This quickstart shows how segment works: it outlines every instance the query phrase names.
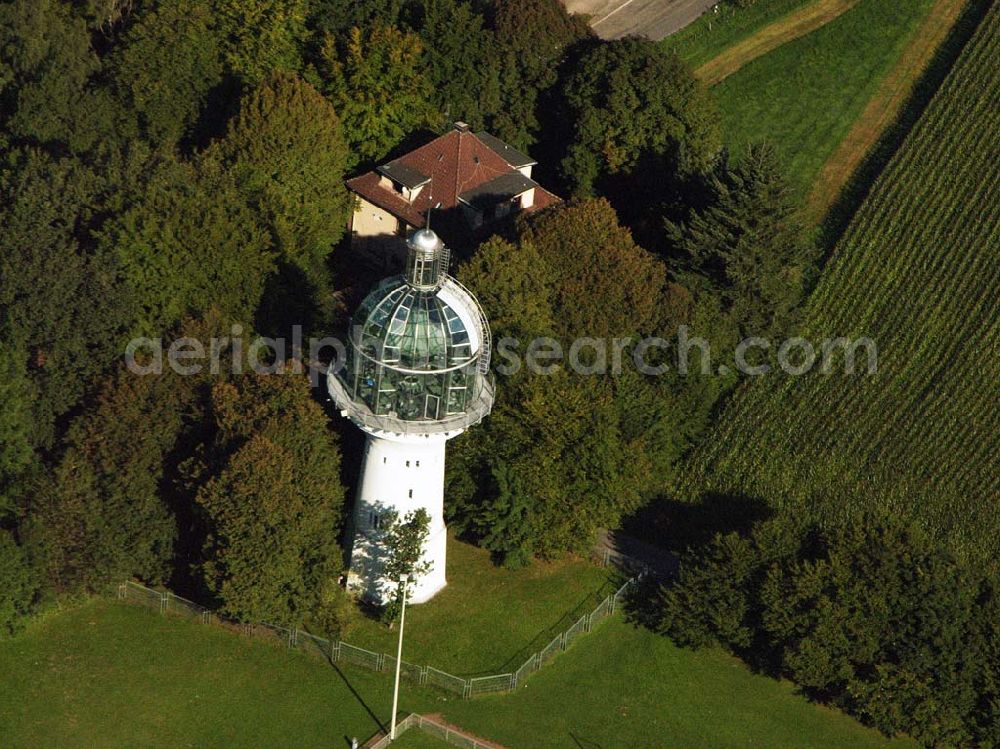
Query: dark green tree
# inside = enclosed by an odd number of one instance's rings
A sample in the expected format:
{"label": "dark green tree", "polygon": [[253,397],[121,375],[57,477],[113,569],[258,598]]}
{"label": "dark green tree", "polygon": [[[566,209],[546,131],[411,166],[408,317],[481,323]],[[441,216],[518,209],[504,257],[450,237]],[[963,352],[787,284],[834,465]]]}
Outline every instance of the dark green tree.
{"label": "dark green tree", "polygon": [[60,590],[97,589],[121,579],[136,577],[156,583],[168,576],[176,530],[176,522],[164,496],[165,464],[194,409],[196,398],[193,380],[169,373],[139,376],[123,368],[99,382],[97,393],[87,410],[73,421],[66,436],[66,448],[50,476],[46,476],[33,496],[27,521],[30,540],[41,549],[47,578]]}
{"label": "dark green tree", "polygon": [[408,0],[313,0],[309,20],[309,27],[320,34],[327,34],[337,37],[344,36],[354,27],[364,28],[378,23],[397,26],[401,24],[403,7],[409,4]]}
{"label": "dark green tree", "polygon": [[697,212],[685,224],[667,223],[668,238],[686,259],[686,272],[681,277],[693,289],[715,296],[742,336],[778,336],[787,331],[792,312],[802,299],[807,279],[812,274],[816,253],[797,218],[798,208],[772,146],[760,144],[750,147],[744,159],[734,166],[722,164],[711,180],[711,196],[709,206]]}
{"label": "dark green tree", "polygon": [[[642,331],[654,332],[662,315],[658,301],[664,289],[664,270],[658,259],[636,246],[606,201],[587,201],[545,212],[520,224],[518,244],[490,239],[459,271],[460,278],[477,293],[494,325],[500,374],[494,411],[471,440],[458,440],[450,458],[449,507],[453,517],[507,564],[520,564],[533,555],[550,557],[569,550],[586,551],[600,527],[615,526],[625,514],[637,508],[649,486],[653,454],[663,447],[653,433],[663,414],[658,402],[664,393],[637,376],[615,375],[611,340],[607,340],[606,371],[593,374],[573,373],[565,360],[572,343],[581,336],[597,339],[628,338]],[[544,374],[525,366],[528,347],[538,336],[554,336],[563,348],[564,361],[553,371]],[[631,413],[636,404],[649,409],[642,419]],[[620,356],[629,367],[628,346]],[[597,364],[598,351],[584,363]]]}
{"label": "dark green tree", "polygon": [[533,245],[552,270],[550,291],[556,334],[567,342],[581,336],[609,338],[657,331],[661,321],[661,301],[666,283],[664,266],[656,257],[635,244],[630,231],[621,225],[614,210],[606,200],[598,199],[571,203],[557,210],[543,212],[522,222],[519,234],[522,243]]}
{"label": "dark green tree", "polygon": [[341,571],[342,561],[337,536],[345,494],[339,478],[340,451],[322,408],[311,399],[307,379],[287,372],[274,375],[244,375],[215,385],[212,392],[212,409],[216,433],[208,450],[202,482],[195,498],[202,511],[205,530],[203,578],[208,590],[219,599],[226,613],[243,621],[264,621],[297,626],[306,621],[320,621],[324,629],[334,632],[338,597],[329,595]]}
{"label": "dark green tree", "polygon": [[722,145],[718,113],[704,86],[698,82],[689,68],[673,53],[652,42],[633,37],[597,44],[583,54],[561,87],[561,117],[570,124],[566,154],[561,166],[563,175],[575,195],[593,195],[597,190],[637,200],[647,187],[651,195],[661,195],[665,186],[679,175],[709,171]]}
{"label": "dark green tree", "polygon": [[422,128],[438,124],[440,117],[432,103],[432,89],[427,77],[423,43],[416,34],[378,23],[367,29],[353,28],[341,43],[329,36],[322,49],[321,72],[324,82],[324,91],[332,102],[344,125],[344,131],[354,153],[364,161],[379,160],[412,133]]}
{"label": "dark green tree", "polygon": [[209,95],[223,80],[222,44],[211,6],[199,0],[167,0],[142,12],[114,48],[111,67],[115,90],[123,104],[136,114],[148,139],[157,146],[172,147],[190,130],[208,104]]}
{"label": "dark green tree", "polygon": [[0,638],[18,632],[23,626],[25,618],[32,610],[40,591],[39,582],[36,573],[23,549],[18,544],[10,532],[0,529]]}
{"label": "dark green tree", "polygon": [[872,514],[855,523],[819,524],[786,512],[756,525],[749,536],[721,535],[704,547],[689,550],[677,581],[664,589],[661,599],[663,631],[684,644],[722,643],[762,667],[787,675],[811,694],[834,704],[889,734],[908,733],[926,746],[988,746],[995,736],[997,692],[996,650],[1000,628],[983,614],[997,610],[996,585],[986,572],[964,566],[944,543],[902,519]]}
{"label": "dark green tree", "polygon": [[23,492],[20,482],[28,468],[36,458],[31,443],[31,417],[30,388],[25,371],[26,355],[0,339],[0,523],[17,509],[16,504]]}
{"label": "dark green tree", "polygon": [[100,247],[104,253],[113,253],[122,267],[124,277],[140,303],[138,331],[157,334],[175,327],[185,315],[217,309],[232,319],[243,321],[251,319],[260,301],[267,277],[276,265],[269,235],[236,186],[233,175],[208,159],[196,166],[169,159],[160,162],[148,183],[145,193],[132,205],[105,223],[100,232]]}
{"label": "dark green tree", "polygon": [[102,150],[135,134],[134,119],[116,105],[109,91],[95,83],[101,72],[101,62],[92,44],[92,33],[85,18],[77,13],[72,4],[53,0],[16,0],[0,4],[0,123],[16,140],[77,154]]}
{"label": "dark green tree", "polygon": [[310,7],[310,0],[215,0],[214,11],[224,43],[223,52],[227,67],[244,82],[253,85],[263,80],[275,70],[298,71],[302,64],[302,52],[308,36],[306,21]]}
{"label": "dark green tree", "polygon": [[433,101],[438,112],[452,120],[466,121],[475,130],[490,127],[502,109],[499,71],[497,63],[497,43],[493,33],[485,28],[482,16],[476,13],[471,4],[462,0],[422,0],[419,5],[420,20],[415,24],[424,44]]}
{"label": "dark green tree", "polygon": [[213,146],[204,158],[217,161],[230,174],[247,202],[255,209],[262,224],[268,228],[280,265],[291,269],[280,276],[293,281],[285,287],[268,289],[269,322],[286,317],[289,324],[308,324],[318,309],[328,309],[333,301],[325,259],[343,235],[352,205],[342,179],[350,157],[338,117],[330,103],[309,84],[289,72],[276,73],[243,99],[238,116],[231,122],[226,138]]}
{"label": "dark green tree", "polygon": [[493,0],[488,9],[496,36],[495,50],[492,55],[492,65],[497,71],[501,93],[501,106],[490,124],[496,135],[521,148],[527,148],[538,138],[540,98],[558,82],[559,67],[571,46],[592,35],[585,19],[568,14],[560,0]]}
{"label": "dark green tree", "polygon": [[55,159],[34,149],[9,152],[0,172],[0,299],[0,336],[27,354],[27,375],[31,390],[31,440],[34,445],[51,446],[56,419],[77,404],[89,381],[119,356],[126,332],[135,325],[130,293],[121,282],[118,256],[105,247],[94,247],[88,235],[101,207],[102,179],[75,159]]}

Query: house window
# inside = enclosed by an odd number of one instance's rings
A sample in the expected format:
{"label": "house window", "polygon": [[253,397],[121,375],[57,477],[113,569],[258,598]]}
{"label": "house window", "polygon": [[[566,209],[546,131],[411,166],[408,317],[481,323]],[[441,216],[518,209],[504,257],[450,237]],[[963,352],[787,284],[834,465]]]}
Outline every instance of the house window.
{"label": "house window", "polygon": [[379,513],[374,510],[370,512],[369,517],[370,527],[376,530],[380,528],[380,522],[381,518]]}

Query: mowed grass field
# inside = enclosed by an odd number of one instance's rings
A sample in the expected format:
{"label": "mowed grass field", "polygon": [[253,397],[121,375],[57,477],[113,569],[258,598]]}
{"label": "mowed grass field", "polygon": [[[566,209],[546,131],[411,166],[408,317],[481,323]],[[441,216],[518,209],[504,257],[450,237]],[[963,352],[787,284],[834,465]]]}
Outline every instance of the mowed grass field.
{"label": "mowed grass field", "polygon": [[1000,76],[1000,6],[993,6],[903,145],[876,182],[839,244],[807,306],[803,335],[814,341],[840,336],[871,338],[878,346],[878,368],[875,376],[811,375],[798,377],[772,376],[749,382],[720,415],[719,426],[694,458],[687,484],[701,490],[761,498],[775,505],[803,507],[820,514],[853,517],[862,509],[875,508],[913,518],[947,538],[954,550],[995,566],[1000,552],[1000,518],[995,511],[1000,490],[1000,218],[997,197],[1000,192]]}
{"label": "mowed grass field", "polygon": [[881,0],[864,0],[829,23],[754,60],[712,88],[722,113],[727,145],[738,157],[752,141],[768,141],[775,145],[784,160],[794,187],[805,195],[822,168],[876,92],[882,79],[890,72],[932,5],[932,0],[908,0],[904,3],[888,3]]}
{"label": "mowed grass field", "polygon": [[[166,617],[147,609],[101,599],[48,617],[14,639],[0,642],[0,733],[4,749],[176,748],[291,747],[346,748],[354,735],[363,741],[378,730],[392,705],[390,676],[351,668],[340,670],[306,655],[210,626]],[[739,747],[861,749],[913,746],[906,739],[887,740],[844,715],[809,703],[791,685],[750,673],[740,662],[718,651],[692,652],[678,649],[666,639],[613,618],[554,660],[515,695],[464,701],[403,684],[401,710],[443,714],[446,720],[513,749],[648,748],[722,749]],[[422,749],[438,745],[410,730],[401,746]]]}
{"label": "mowed grass field", "polygon": [[691,66],[697,68],[718,55],[728,48],[740,42],[766,26],[779,20],[790,13],[815,1],[813,0],[759,0],[747,8],[737,8],[730,4],[721,4],[718,13],[707,12],[695,22],[664,39],[661,43],[665,48],[672,49]]}
{"label": "mowed grass field", "polygon": [[[408,607],[406,624],[407,638],[403,659],[421,665],[430,665],[462,677],[506,673],[519,668],[529,656],[538,651],[618,588],[624,579],[616,571],[577,559],[535,564],[518,570],[505,570],[492,564],[487,551],[450,538],[447,565],[448,586],[429,603]],[[343,637],[352,644],[380,652],[395,654],[398,632],[372,619],[363,619]]]}

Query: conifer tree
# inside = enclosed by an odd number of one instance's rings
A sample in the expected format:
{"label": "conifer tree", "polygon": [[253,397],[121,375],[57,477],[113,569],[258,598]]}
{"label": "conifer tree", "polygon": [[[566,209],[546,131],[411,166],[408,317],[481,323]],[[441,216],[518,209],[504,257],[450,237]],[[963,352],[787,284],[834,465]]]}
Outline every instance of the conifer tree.
{"label": "conifer tree", "polygon": [[723,164],[711,180],[711,197],[709,206],[682,225],[667,222],[668,236],[686,258],[689,272],[682,277],[693,289],[714,293],[743,336],[777,336],[787,328],[791,312],[802,298],[816,253],[805,237],[797,216],[798,209],[772,146],[760,144],[750,147],[744,159],[734,166]]}

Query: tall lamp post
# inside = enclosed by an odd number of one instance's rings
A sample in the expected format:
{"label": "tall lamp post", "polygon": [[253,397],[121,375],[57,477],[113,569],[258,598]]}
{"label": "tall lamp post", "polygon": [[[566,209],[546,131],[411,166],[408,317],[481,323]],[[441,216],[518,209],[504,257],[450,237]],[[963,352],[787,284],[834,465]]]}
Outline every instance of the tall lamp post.
{"label": "tall lamp post", "polygon": [[394,741],[396,737],[396,719],[401,668],[403,638],[404,632],[407,587],[408,575],[404,574],[400,576],[399,583],[402,590],[400,626],[397,652],[390,731],[390,741]]}

